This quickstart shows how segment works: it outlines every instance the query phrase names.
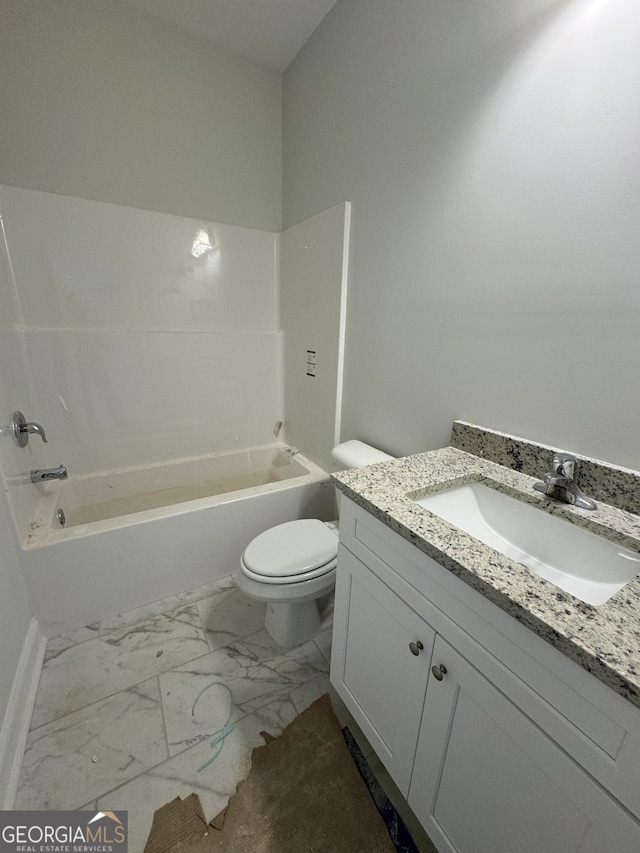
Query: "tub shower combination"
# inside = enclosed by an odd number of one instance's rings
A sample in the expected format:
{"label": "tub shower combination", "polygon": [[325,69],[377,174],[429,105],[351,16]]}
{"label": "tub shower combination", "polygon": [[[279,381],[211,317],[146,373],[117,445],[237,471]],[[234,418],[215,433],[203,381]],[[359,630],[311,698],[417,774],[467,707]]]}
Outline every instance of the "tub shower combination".
{"label": "tub shower combination", "polygon": [[39,612],[48,614],[41,622],[45,634],[57,634],[120,612],[227,577],[236,571],[240,554],[251,539],[271,526],[298,518],[332,519],[336,513],[328,474],[296,450],[282,445],[273,445],[137,468],[75,477],[61,483],[44,479],[37,485],[43,495],[24,548],[27,575]]}

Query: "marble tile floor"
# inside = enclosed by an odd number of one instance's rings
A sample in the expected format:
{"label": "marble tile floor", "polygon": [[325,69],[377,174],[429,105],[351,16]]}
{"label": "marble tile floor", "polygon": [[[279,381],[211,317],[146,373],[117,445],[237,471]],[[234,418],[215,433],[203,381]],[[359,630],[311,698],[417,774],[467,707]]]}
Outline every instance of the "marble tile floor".
{"label": "marble tile floor", "polygon": [[[33,713],[15,809],[125,809],[129,812],[130,853],[143,852],[155,810],[175,797],[197,792],[208,820],[220,811],[249,770],[251,749],[262,744],[261,730],[277,735],[316,698],[328,691],[341,725],[349,725],[378,778],[409,827],[421,851],[430,853],[434,850],[369,745],[330,684],[328,676],[331,644],[330,629],[297,649],[281,650],[264,631],[264,605],[244,597],[230,578],[94,624],[49,641]],[[202,771],[198,770],[213,755],[210,741],[231,716],[233,727],[215,761]]]}

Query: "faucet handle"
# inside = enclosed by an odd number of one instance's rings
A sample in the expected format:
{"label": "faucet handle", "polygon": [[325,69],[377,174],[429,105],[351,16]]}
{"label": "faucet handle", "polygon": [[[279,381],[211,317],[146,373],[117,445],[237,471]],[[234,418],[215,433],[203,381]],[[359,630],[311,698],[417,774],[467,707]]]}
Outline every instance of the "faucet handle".
{"label": "faucet handle", "polygon": [[552,465],[554,474],[555,473],[565,477],[570,480],[575,480],[575,477],[578,465],[576,458],[570,454],[559,452],[554,453]]}
{"label": "faucet handle", "polygon": [[34,422],[27,422],[22,412],[16,411],[12,413],[11,430],[19,446],[24,448],[28,443],[30,434],[35,434],[39,435],[44,443],[48,443],[45,432],[42,426]]}

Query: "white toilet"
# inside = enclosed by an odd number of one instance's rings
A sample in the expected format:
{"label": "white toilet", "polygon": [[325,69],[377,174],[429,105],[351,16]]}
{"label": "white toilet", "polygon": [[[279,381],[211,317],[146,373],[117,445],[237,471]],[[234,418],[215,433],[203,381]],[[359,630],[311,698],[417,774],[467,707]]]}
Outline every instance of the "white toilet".
{"label": "white toilet", "polygon": [[[260,534],[249,543],[242,555],[239,570],[234,577],[237,585],[247,596],[267,602],[265,628],[275,642],[284,647],[298,645],[310,639],[329,624],[323,624],[318,607],[318,601],[332,592],[335,582],[338,542],[337,522],[323,522],[317,519],[301,519],[278,525]],[[360,441],[352,440],[337,445],[332,451],[332,458],[341,469],[356,468],[394,458]]]}

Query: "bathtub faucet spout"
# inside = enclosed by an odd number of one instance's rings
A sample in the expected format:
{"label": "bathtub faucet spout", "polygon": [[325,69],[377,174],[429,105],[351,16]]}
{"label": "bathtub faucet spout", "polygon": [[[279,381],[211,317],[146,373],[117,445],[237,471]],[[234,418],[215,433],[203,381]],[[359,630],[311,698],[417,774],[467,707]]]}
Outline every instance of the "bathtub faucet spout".
{"label": "bathtub faucet spout", "polygon": [[63,480],[68,478],[68,473],[66,467],[63,465],[59,465],[58,467],[49,469],[39,469],[31,470],[30,474],[31,482],[36,483],[54,479]]}

